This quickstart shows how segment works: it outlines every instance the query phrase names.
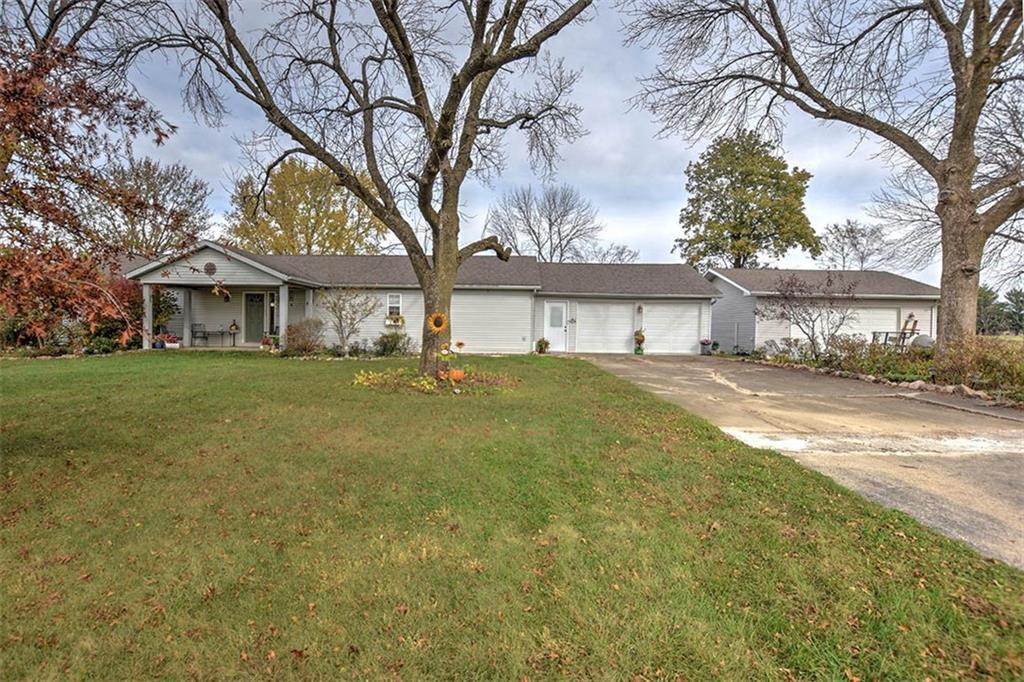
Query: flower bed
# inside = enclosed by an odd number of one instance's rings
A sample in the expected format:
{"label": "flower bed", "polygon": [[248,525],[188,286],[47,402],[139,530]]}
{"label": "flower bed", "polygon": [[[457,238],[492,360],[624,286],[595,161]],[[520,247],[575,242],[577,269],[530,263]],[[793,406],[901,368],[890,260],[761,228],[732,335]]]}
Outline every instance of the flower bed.
{"label": "flower bed", "polygon": [[926,348],[911,348],[903,352],[851,338],[841,339],[825,354],[816,359],[794,350],[768,358],[762,355],[753,355],[749,360],[779,366],[809,368],[819,373],[880,383],[911,389],[953,393],[1019,405],[1024,403],[1024,344],[1017,344],[996,338],[975,337],[953,344],[945,353],[937,354]]}
{"label": "flower bed", "polygon": [[353,381],[353,385],[388,392],[408,392],[438,395],[483,394],[513,388],[519,383],[519,379],[505,374],[486,372],[467,368],[464,376],[458,383],[421,375],[408,367],[381,371],[366,370],[358,372]]}

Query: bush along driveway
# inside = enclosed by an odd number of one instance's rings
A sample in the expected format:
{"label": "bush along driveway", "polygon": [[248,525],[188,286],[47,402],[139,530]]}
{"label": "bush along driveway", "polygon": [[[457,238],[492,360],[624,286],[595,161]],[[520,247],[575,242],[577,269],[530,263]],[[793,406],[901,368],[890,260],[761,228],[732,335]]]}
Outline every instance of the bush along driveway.
{"label": "bush along driveway", "polygon": [[[920,679],[1021,677],[1024,575],[920,525],[905,514],[874,504],[783,456],[729,439],[710,424],[583,361],[552,358],[466,359],[480,370],[519,378],[512,388],[477,394],[426,394],[353,385],[362,362],[295,362],[267,356],[171,352],[61,361],[15,360],[1,363],[0,630],[4,679],[197,677],[372,678],[440,679],[463,678]],[[404,360],[369,363],[375,371],[414,365]]]}
{"label": "bush along driveway", "polygon": [[727,433],[750,445],[776,449],[877,501],[902,510],[950,536],[968,542],[989,555],[1024,568],[1024,411],[994,407],[960,397],[923,393],[789,369],[716,358],[594,357],[595,363],[712,421]]}

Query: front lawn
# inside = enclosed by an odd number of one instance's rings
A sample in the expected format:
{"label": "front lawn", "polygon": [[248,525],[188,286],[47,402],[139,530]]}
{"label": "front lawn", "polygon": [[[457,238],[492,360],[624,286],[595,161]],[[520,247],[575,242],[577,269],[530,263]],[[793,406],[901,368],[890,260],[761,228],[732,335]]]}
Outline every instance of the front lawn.
{"label": "front lawn", "polygon": [[474,364],[523,379],[514,390],[484,395],[387,394],[351,385],[361,362],[301,362],[250,354],[158,352],[71,360],[0,361],[0,446],[3,452],[0,548],[0,678],[39,679],[64,676],[118,679],[263,676],[533,679],[560,676],[583,678],[872,679],[1013,678],[1024,674],[1024,576],[853,494],[780,455],[743,446],[708,424],[581,361],[552,358],[481,359]]}

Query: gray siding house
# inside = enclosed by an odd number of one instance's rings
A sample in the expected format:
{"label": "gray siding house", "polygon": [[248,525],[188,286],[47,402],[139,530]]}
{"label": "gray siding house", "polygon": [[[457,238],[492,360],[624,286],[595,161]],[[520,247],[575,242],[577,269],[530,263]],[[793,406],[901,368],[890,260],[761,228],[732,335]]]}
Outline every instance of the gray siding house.
{"label": "gray siding house", "polygon": [[[467,353],[528,353],[540,337],[550,340],[552,352],[631,353],[634,330],[644,328],[648,353],[699,353],[699,341],[711,334],[711,302],[721,294],[692,268],[682,264],[542,264],[532,257],[512,257],[507,263],[490,256],[474,256],[461,265],[451,307],[452,338],[465,341]],[[423,324],[423,297],[409,260],[404,256],[290,256],[254,254],[222,243],[203,240],[186,255],[129,266],[124,275],[142,283],[147,320],[151,319],[151,290],[158,285],[175,293],[183,312],[168,327],[181,329],[182,345],[216,345],[257,346],[265,334],[280,334],[285,345],[287,324],[307,318],[324,318],[327,344],[338,341],[319,302],[329,288],[357,289],[380,299],[379,314],[367,320],[357,337],[365,342],[395,328],[385,321],[389,313],[404,317],[404,330],[416,342]]]}
{"label": "gray siding house", "polygon": [[721,295],[713,307],[711,336],[725,350],[751,351],[769,341],[779,342],[786,338],[798,338],[802,335],[785,320],[767,319],[757,314],[758,305],[777,294],[784,278],[797,277],[813,292],[817,286],[825,296],[828,281],[840,281],[850,288],[850,306],[855,314],[843,331],[848,334],[859,335],[870,341],[875,332],[898,332],[912,315],[919,333],[934,336],[936,332],[939,289],[923,283],[888,272],[876,271],[844,271],[769,269],[712,269],[705,275]]}

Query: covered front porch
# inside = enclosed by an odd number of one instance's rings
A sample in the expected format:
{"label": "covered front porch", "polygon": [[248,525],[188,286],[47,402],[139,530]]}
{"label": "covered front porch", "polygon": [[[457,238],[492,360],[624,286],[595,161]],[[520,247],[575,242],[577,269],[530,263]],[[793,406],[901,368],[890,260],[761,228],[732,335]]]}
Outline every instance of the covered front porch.
{"label": "covered front porch", "polygon": [[181,331],[180,342],[183,347],[256,348],[268,337],[274,337],[282,348],[286,347],[288,325],[314,315],[314,294],[317,284],[279,271],[257,260],[251,255],[210,242],[202,242],[192,253],[171,259],[153,262],[127,273],[128,277],[141,281],[143,297],[143,349],[151,349],[154,341],[153,297],[155,288],[161,287],[174,294],[181,317],[172,327]]}
{"label": "covered front porch", "polygon": [[[168,325],[170,331],[178,333],[182,347],[235,348],[257,348],[269,337],[275,337],[282,348],[286,343],[286,331],[289,324],[313,316],[313,289],[284,284],[274,288],[263,285],[240,284],[230,285],[224,284],[219,287],[220,293],[213,293],[212,287],[163,287],[175,297],[180,312],[176,324]],[[153,338],[153,290],[158,285],[143,283],[144,329],[151,332],[143,335],[143,348],[150,348]]]}

